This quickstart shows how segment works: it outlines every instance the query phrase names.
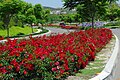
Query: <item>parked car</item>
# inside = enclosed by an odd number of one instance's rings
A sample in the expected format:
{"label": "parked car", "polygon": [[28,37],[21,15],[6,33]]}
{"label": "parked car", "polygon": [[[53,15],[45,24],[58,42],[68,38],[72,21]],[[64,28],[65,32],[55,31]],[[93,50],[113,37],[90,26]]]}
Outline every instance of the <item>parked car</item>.
{"label": "parked car", "polygon": [[66,25],[65,23],[61,23],[58,25],[62,28],[69,29],[78,29],[79,27],[75,25],[75,26]]}

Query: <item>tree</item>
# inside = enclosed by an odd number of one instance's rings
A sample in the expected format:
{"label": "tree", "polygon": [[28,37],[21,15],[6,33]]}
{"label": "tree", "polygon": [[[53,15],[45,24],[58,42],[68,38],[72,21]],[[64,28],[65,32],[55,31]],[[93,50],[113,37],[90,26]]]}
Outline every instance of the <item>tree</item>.
{"label": "tree", "polygon": [[25,16],[34,15],[34,8],[30,8],[28,9],[27,10],[25,14],[27,15]]}
{"label": "tree", "polygon": [[107,20],[108,18],[111,22],[112,21],[119,17],[120,13],[120,6],[115,2],[114,2],[110,4],[107,9],[107,15],[106,13]]}
{"label": "tree", "polygon": [[74,16],[71,14],[69,14],[65,17],[67,17],[66,20],[68,22],[71,24],[71,22],[74,22]]}
{"label": "tree", "polygon": [[26,20],[26,16],[23,14],[17,14],[17,17],[18,21],[22,23],[22,28]]}
{"label": "tree", "polygon": [[37,22],[37,24],[43,22],[40,20],[42,20],[44,15],[42,14],[44,14],[43,7],[42,8],[41,4],[36,4],[34,7],[34,14],[36,18]]}
{"label": "tree", "polygon": [[16,22],[18,25],[23,27],[24,24],[28,22],[26,19],[29,15],[34,15],[34,10],[32,4],[24,2],[23,3],[22,9],[16,16]]}
{"label": "tree", "polygon": [[79,22],[80,25],[81,19],[80,14],[75,14],[74,18],[75,20],[75,22]]}
{"label": "tree", "polygon": [[27,23],[29,23],[31,27],[32,32],[33,34],[33,28],[32,23],[35,23],[36,21],[36,17],[33,15],[29,15],[26,20],[27,20]]}
{"label": "tree", "polygon": [[2,3],[2,5],[0,5],[0,10],[3,22],[4,22],[4,25],[7,30],[7,36],[9,39],[9,27],[8,27],[11,17],[15,16],[13,15],[16,14],[21,10],[22,10],[22,1],[20,0],[4,0]]}
{"label": "tree", "polygon": [[99,14],[100,11],[102,11],[100,10],[105,11],[105,8],[104,7],[108,4],[106,3],[111,3],[113,1],[117,1],[115,0],[62,0],[66,3],[64,3],[65,8],[69,8],[72,9],[78,6],[80,8],[77,9],[82,17],[83,17],[91,21],[92,21],[92,28],[94,28],[94,23],[95,17],[98,13]]}
{"label": "tree", "polygon": [[44,16],[45,22],[49,22],[50,10],[49,9],[45,9],[44,12],[45,13]]}
{"label": "tree", "polygon": [[21,11],[21,14],[26,14],[26,12],[29,8],[33,8],[32,4],[30,3],[23,2],[23,6],[21,7],[23,7]]}

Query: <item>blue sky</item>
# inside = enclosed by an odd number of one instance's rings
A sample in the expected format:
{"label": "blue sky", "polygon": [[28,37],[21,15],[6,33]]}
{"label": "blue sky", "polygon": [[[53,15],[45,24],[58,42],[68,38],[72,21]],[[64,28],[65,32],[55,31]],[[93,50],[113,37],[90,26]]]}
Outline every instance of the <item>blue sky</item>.
{"label": "blue sky", "polygon": [[[63,5],[62,0],[24,0],[24,1],[34,4],[38,4],[39,2],[42,6],[46,6],[55,8],[59,8],[63,6],[62,3]],[[119,3],[120,5],[120,0],[118,1]]]}
{"label": "blue sky", "polygon": [[53,7],[54,8],[58,8],[62,7],[62,3],[63,5],[62,0],[24,0],[24,1],[34,4],[38,4],[39,3],[43,6]]}

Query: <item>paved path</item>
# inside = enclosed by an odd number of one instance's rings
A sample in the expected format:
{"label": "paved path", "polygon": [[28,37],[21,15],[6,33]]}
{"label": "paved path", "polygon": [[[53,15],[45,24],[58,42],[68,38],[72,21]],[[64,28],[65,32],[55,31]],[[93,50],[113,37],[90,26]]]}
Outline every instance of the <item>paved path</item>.
{"label": "paved path", "polygon": [[[111,76],[107,76],[109,77],[105,80],[120,80],[120,48],[119,51],[116,61],[115,65],[111,74],[109,75]],[[120,42],[120,29],[112,29],[113,33],[116,34],[119,40],[119,44]]]}
{"label": "paved path", "polygon": [[72,30],[68,29],[57,28],[47,27],[48,28],[44,27],[45,28],[49,30],[53,33],[68,33],[72,31],[76,31],[72,29],[70,29]]}

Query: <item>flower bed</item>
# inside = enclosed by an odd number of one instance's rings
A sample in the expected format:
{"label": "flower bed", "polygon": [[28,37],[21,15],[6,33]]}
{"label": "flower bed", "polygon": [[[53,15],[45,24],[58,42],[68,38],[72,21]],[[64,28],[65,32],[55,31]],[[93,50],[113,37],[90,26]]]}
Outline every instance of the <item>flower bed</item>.
{"label": "flower bed", "polygon": [[3,40],[5,38],[2,36],[0,36],[0,40]]}
{"label": "flower bed", "polygon": [[52,36],[45,36],[33,38],[32,39],[31,35],[29,40],[22,39],[24,40],[9,40],[3,44],[2,42],[0,45],[0,78],[3,79],[13,79],[18,80],[16,79],[25,80],[29,80],[33,79],[35,80],[39,79],[44,80],[51,80],[64,78],[68,76],[73,74],[79,70],[85,68],[89,61],[94,60],[95,58],[95,53],[99,51],[109,42],[112,37],[112,33],[111,30],[103,28],[99,29],[90,29],[85,31],[73,32],[72,32],[68,34],[60,34]]}

